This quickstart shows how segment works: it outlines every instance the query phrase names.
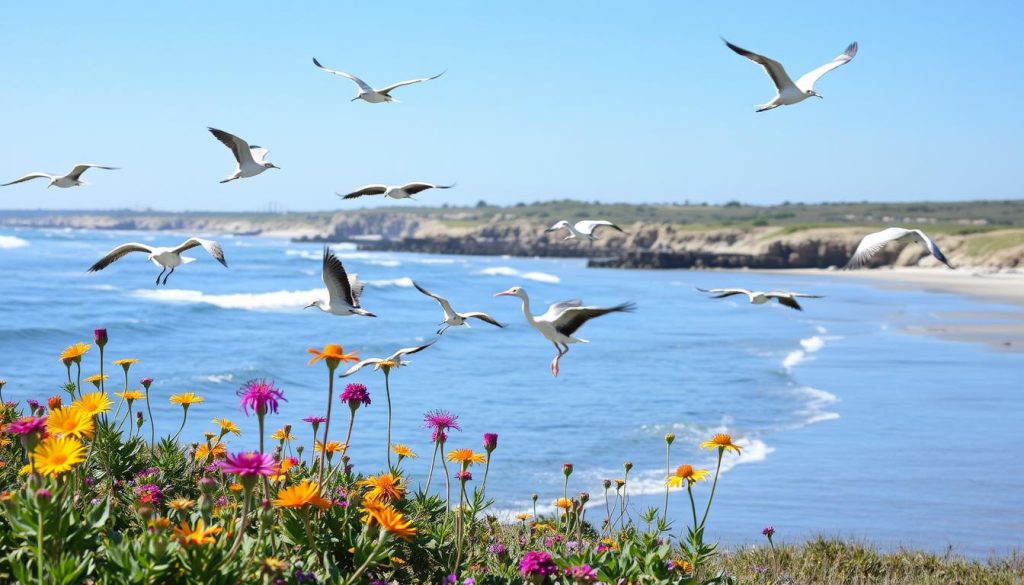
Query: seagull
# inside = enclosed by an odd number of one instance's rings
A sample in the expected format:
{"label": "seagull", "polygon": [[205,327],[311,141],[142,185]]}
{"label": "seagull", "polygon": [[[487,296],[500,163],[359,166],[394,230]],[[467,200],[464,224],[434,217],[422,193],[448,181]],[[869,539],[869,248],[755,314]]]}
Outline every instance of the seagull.
{"label": "seagull", "polygon": [[328,303],[318,299],[308,304],[305,308],[318,307],[321,311],[340,316],[360,315],[370,317],[377,317],[374,313],[365,310],[360,307],[360,297],[364,288],[364,283],[360,282],[357,274],[348,275],[339,259],[326,245],[324,249],[322,272],[322,277],[328,291],[329,298]]}
{"label": "seagull", "polygon": [[409,364],[405,361],[400,358],[422,351],[437,342],[437,338],[422,346],[403,348],[398,350],[386,358],[371,358],[365,359],[355,364],[339,376],[343,378],[347,377],[357,372],[364,367],[368,365],[373,365],[375,370],[380,370],[385,364],[391,369],[396,369]]}
{"label": "seagull", "polygon": [[80,179],[83,173],[91,168],[95,168],[107,170],[116,170],[119,168],[94,164],[77,164],[70,172],[65,175],[56,175],[39,172],[29,173],[11,182],[0,185],[1,186],[7,186],[39,178],[46,178],[49,182],[48,187],[54,186],[62,188],[68,188],[88,184]]}
{"label": "seagull", "polygon": [[414,182],[399,186],[390,186],[382,184],[374,184],[365,186],[355,191],[345,194],[335,193],[344,199],[355,199],[363,196],[376,195],[383,195],[386,197],[394,199],[412,199],[414,195],[426,190],[433,189],[449,189],[455,186],[455,184],[447,185],[439,185],[422,182]]}
{"label": "seagull", "polygon": [[598,239],[594,234],[597,229],[603,227],[607,227],[623,233],[625,233],[620,227],[611,222],[603,220],[588,220],[580,221],[573,225],[563,219],[544,231],[546,232],[552,232],[563,228],[569,230],[569,235],[564,238],[566,240],[580,238],[585,238],[591,241]]}
{"label": "seagull", "polygon": [[910,241],[922,245],[931,255],[951,269],[954,268],[947,259],[934,241],[922,231],[916,229],[912,230],[898,227],[891,227],[878,232],[867,235],[862,239],[845,268],[853,269],[862,267],[878,252],[890,242],[895,241]]}
{"label": "seagull", "polygon": [[400,87],[436,79],[445,73],[443,72],[432,77],[414,79],[398,82],[379,89],[374,89],[359,78],[351,74],[341,71],[329,69],[321,65],[317,59],[313,58],[313,62],[316,67],[326,72],[346,78],[352,81],[358,86],[359,90],[356,96],[351,101],[361,99],[369,103],[399,102],[391,96],[390,92]]}
{"label": "seagull", "polygon": [[422,293],[438,302],[444,311],[444,319],[440,324],[445,326],[436,332],[437,336],[443,334],[448,328],[462,326],[470,327],[466,320],[471,318],[475,318],[500,328],[505,327],[488,314],[481,312],[476,312],[458,313],[453,310],[448,300],[425,289],[418,284],[413,282],[414,287]]}
{"label": "seagull", "polygon": [[544,314],[536,317],[530,313],[529,297],[523,288],[517,286],[496,294],[494,296],[515,296],[522,300],[522,309],[525,319],[547,339],[552,342],[558,352],[551,364],[551,372],[556,378],[559,373],[559,360],[569,351],[569,344],[578,343],[587,343],[589,341],[572,336],[578,329],[591,319],[615,312],[632,312],[635,308],[635,304],[631,302],[620,304],[610,308],[584,307],[579,299],[570,300],[552,304]]}
{"label": "seagull", "polygon": [[[194,262],[196,258],[182,257],[182,253],[193,248],[200,246],[225,267],[227,266],[223,251],[219,243],[215,241],[192,237],[175,247],[155,247],[137,243],[125,243],[113,249],[87,270],[91,273],[102,270],[131,252],[144,252],[148,254],[148,259],[162,269],[156,280],[157,285],[161,285],[161,277],[163,277],[163,285],[167,285],[167,280],[178,266]],[[171,270],[164,276],[167,269]]]}
{"label": "seagull", "polygon": [[723,298],[743,294],[747,296],[751,304],[766,304],[773,298],[781,305],[797,310],[803,310],[795,298],[823,298],[822,296],[786,291],[772,291],[768,292],[754,291],[740,288],[710,289],[710,290],[698,288],[699,291],[713,294],[712,298]]}
{"label": "seagull", "polygon": [[255,145],[251,146],[244,140],[227,132],[208,126],[209,131],[221,142],[231,150],[236,160],[236,168],[233,174],[219,183],[225,183],[242,178],[253,177],[271,168],[277,169],[281,168],[265,160],[269,150]]}
{"label": "seagull", "polygon": [[760,112],[772,109],[782,105],[790,105],[798,103],[812,96],[823,98],[814,89],[814,84],[824,75],[830,71],[852,60],[857,52],[859,45],[855,42],[850,44],[843,53],[836,57],[832,61],[813,70],[800,77],[795,83],[791,80],[781,64],[771,59],[736,46],[723,39],[726,45],[735,52],[762,66],[771,78],[776,88],[777,94],[770,102],[757,106],[756,112]]}

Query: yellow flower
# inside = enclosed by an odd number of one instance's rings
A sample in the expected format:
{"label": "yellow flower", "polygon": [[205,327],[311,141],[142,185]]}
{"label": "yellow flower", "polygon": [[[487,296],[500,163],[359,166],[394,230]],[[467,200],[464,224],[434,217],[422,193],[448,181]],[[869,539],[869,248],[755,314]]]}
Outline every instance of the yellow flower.
{"label": "yellow flower", "polygon": [[691,563],[685,560],[678,560],[674,559],[669,561],[673,570],[675,570],[685,574],[693,572],[693,567]]}
{"label": "yellow flower", "polygon": [[530,518],[532,514],[524,513],[519,513],[514,516],[520,521],[524,522]]}
{"label": "yellow flower", "polygon": [[194,528],[189,525],[184,519],[174,531],[176,538],[181,545],[186,547],[212,544],[216,542],[215,536],[223,530],[218,526],[207,528],[205,529],[203,519],[197,520]]}
{"label": "yellow flower", "polygon": [[267,556],[260,563],[260,567],[263,572],[270,574],[277,574],[281,573],[288,568],[288,564],[286,561],[273,557]]}
{"label": "yellow flower", "polygon": [[230,420],[214,418],[212,422],[220,427],[222,435],[230,433],[237,436],[241,436],[240,430],[238,426]]}
{"label": "yellow flower", "polygon": [[125,400],[130,402],[141,399],[145,396],[141,391],[137,390],[129,390],[115,393],[115,395]]}
{"label": "yellow flower", "polygon": [[713,449],[718,449],[723,452],[726,450],[730,450],[740,454],[741,448],[732,442],[732,437],[728,434],[717,434],[709,441],[705,441],[700,444],[700,448]]}
{"label": "yellow flower", "polygon": [[319,495],[319,484],[307,480],[303,480],[298,484],[278,491],[277,498],[272,502],[275,506],[287,508],[300,508],[308,505],[312,505],[322,508],[328,508],[331,503]]}
{"label": "yellow flower", "polygon": [[535,531],[539,532],[546,531],[554,532],[555,528],[551,524],[542,522],[532,522],[532,527]]}
{"label": "yellow flower", "polygon": [[101,382],[106,381],[110,376],[97,374],[88,377],[83,380],[83,382],[90,383],[94,385],[97,389],[101,387]]}
{"label": "yellow flower", "polygon": [[119,365],[127,372],[132,365],[138,363],[139,359],[120,359],[112,362],[115,365]]}
{"label": "yellow flower", "polygon": [[186,408],[193,404],[200,403],[204,401],[202,397],[197,395],[193,392],[189,392],[187,393],[181,393],[170,396],[169,400],[171,404],[179,404]]}
{"label": "yellow flower", "polygon": [[294,440],[295,436],[290,433],[289,431],[284,428],[280,428],[271,435],[271,438],[279,441],[283,441]]}
{"label": "yellow flower", "polygon": [[271,481],[284,481],[287,477],[287,473],[294,465],[292,458],[283,458],[278,465],[277,473],[267,477]]}
{"label": "yellow flower", "polygon": [[485,454],[475,453],[470,449],[457,449],[449,452],[446,459],[451,462],[458,462],[466,466],[476,463],[485,463],[486,459]]}
{"label": "yellow flower", "polygon": [[0,447],[5,447],[10,445],[13,444],[13,440],[10,439],[6,437],[2,437],[1,439],[0,437]]}
{"label": "yellow flower", "polygon": [[204,460],[211,456],[215,459],[221,459],[226,457],[227,451],[226,446],[222,443],[219,442],[211,446],[207,444],[200,444],[196,447],[194,456],[196,460]]}
{"label": "yellow flower", "polygon": [[169,507],[175,510],[182,511],[186,511],[190,509],[195,505],[195,501],[190,499],[181,497],[173,499],[168,502]]}
{"label": "yellow flower", "polygon": [[66,437],[83,438],[91,438],[94,433],[94,422],[92,416],[78,406],[71,406],[52,410],[47,419],[47,430],[52,434]]}
{"label": "yellow flower", "polygon": [[690,465],[679,465],[672,476],[671,474],[667,479],[667,485],[670,487],[683,487],[692,485],[698,481],[705,480],[710,471],[703,469],[695,469]]}
{"label": "yellow flower", "polygon": [[369,476],[365,479],[357,482],[357,485],[372,488],[364,495],[364,501],[380,501],[387,502],[399,500],[404,496],[406,490],[406,486],[401,477],[397,477],[391,473],[386,473],[378,476]]}
{"label": "yellow flower", "polygon": [[53,477],[69,471],[85,459],[85,450],[83,444],[76,439],[67,437],[50,437],[39,443],[32,452],[32,459],[38,472],[44,475]]}
{"label": "yellow flower", "polygon": [[625,480],[619,479],[615,479],[614,482],[616,487],[616,491],[617,491],[626,485],[626,484]]}
{"label": "yellow flower", "polygon": [[391,449],[395,454],[401,458],[416,458],[417,456],[410,448],[403,444],[392,444]]}
{"label": "yellow flower", "polygon": [[164,517],[152,519],[147,522],[147,527],[154,531],[159,530],[165,530],[171,526],[171,523],[169,519]]}
{"label": "yellow flower", "polygon": [[82,356],[91,348],[91,344],[77,343],[68,347],[61,353],[59,359],[67,364],[73,361],[76,362],[80,362]]}
{"label": "yellow flower", "polygon": [[599,543],[605,545],[609,549],[614,551],[618,550],[619,546],[617,542],[610,538],[607,537],[600,540]]}
{"label": "yellow flower", "polygon": [[380,528],[396,537],[408,540],[412,538],[416,533],[416,528],[412,525],[411,521],[405,519],[404,515],[389,505],[372,501],[368,502],[364,501],[364,510],[367,514],[364,520],[368,523],[376,522]]}
{"label": "yellow flower", "polygon": [[243,488],[242,484],[237,482],[236,482],[229,484],[228,489],[233,492],[240,492],[244,489]]}
{"label": "yellow flower", "polygon": [[32,465],[30,464],[26,464],[19,469],[18,474],[20,476],[28,475],[28,474],[32,472]]}
{"label": "yellow flower", "polygon": [[79,399],[71,405],[77,407],[91,416],[95,416],[102,413],[108,412],[113,403],[109,399],[107,394],[103,392],[95,392],[82,395]]}
{"label": "yellow flower", "polygon": [[[343,452],[345,449],[345,444],[337,441],[329,441],[326,446],[326,451],[328,455],[336,453]],[[323,443],[319,441],[315,441],[314,451],[319,452],[323,451],[324,447]]]}
{"label": "yellow flower", "polygon": [[558,498],[552,503],[556,507],[567,511],[573,507],[573,500],[568,498]]}
{"label": "yellow flower", "polygon": [[334,344],[327,344],[322,351],[311,348],[306,351],[315,356],[308,363],[309,366],[321,360],[327,360],[328,364],[332,369],[342,362],[357,362],[358,358],[355,352],[348,354],[344,353],[342,346]]}

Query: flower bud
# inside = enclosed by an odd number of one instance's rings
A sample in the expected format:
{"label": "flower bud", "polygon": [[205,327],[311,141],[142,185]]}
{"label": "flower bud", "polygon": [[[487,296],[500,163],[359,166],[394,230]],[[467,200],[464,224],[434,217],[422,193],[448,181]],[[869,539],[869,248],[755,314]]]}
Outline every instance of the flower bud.
{"label": "flower bud", "polygon": [[52,396],[47,399],[47,404],[51,411],[57,409],[61,408],[62,404],[62,400],[60,396]]}
{"label": "flower bud", "polygon": [[581,505],[585,504],[588,502],[590,498],[590,494],[587,492],[581,492],[579,495],[579,500]]}
{"label": "flower bud", "polygon": [[140,384],[148,391],[150,387],[153,382],[152,378],[147,377],[140,380]]}
{"label": "flower bud", "polygon": [[602,483],[605,490],[609,489],[611,486],[612,481],[608,479],[604,479]]}
{"label": "flower bud", "polygon": [[52,500],[53,495],[51,491],[45,488],[40,488],[35,491],[35,496],[40,503],[47,504]]}
{"label": "flower bud", "polygon": [[498,440],[498,435],[495,433],[485,433],[483,437],[483,447],[488,454],[489,454],[496,449]]}
{"label": "flower bud", "polygon": [[675,433],[670,432],[665,434],[664,439],[666,443],[666,444],[671,445],[674,441],[676,437]]}
{"label": "flower bud", "polygon": [[203,493],[208,495],[212,494],[215,490],[217,486],[217,482],[213,478],[205,476],[198,480],[198,484],[200,489]]}
{"label": "flower bud", "polygon": [[94,340],[96,345],[102,349],[106,345],[108,341],[108,334],[105,328],[94,329]]}
{"label": "flower bud", "polygon": [[563,476],[568,477],[572,474],[573,470],[573,464],[569,463],[565,463],[562,467],[563,471]]}
{"label": "flower bud", "polygon": [[531,498],[533,502],[535,502],[537,501],[539,497],[537,493],[532,493]]}
{"label": "flower bud", "polygon": [[633,463],[629,461],[625,461],[627,462],[624,462],[624,468],[627,473],[633,468]]}
{"label": "flower bud", "polygon": [[141,428],[142,427],[144,423],[144,419],[142,411],[137,411],[136,416],[136,422],[137,428]]}

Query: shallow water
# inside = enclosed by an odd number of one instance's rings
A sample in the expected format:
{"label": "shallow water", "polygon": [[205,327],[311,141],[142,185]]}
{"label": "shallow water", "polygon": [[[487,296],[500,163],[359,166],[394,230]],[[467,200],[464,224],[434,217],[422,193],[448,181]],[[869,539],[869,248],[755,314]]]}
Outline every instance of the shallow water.
{"label": "shallow water", "polygon": [[[90,340],[93,327],[109,328],[109,358],[138,357],[130,376],[133,389],[141,376],[153,376],[157,432],[170,434],[180,422],[180,408],[166,403],[168,394],[195,390],[207,400],[191,409],[184,437],[195,441],[215,417],[230,417],[244,429],[231,448],[252,447],[256,440],[256,421],[241,414],[235,390],[249,378],[274,378],[289,399],[267,424],[272,429],[291,422],[301,444],[310,445],[311,429],[299,419],[324,411],[326,368],[306,366],[306,349],[336,342],[369,358],[433,338],[441,309],[411,287],[412,280],[451,299],[457,311],[484,310],[510,326],[500,330],[485,324],[447,332],[439,344],[410,358],[411,365],[392,374],[395,441],[406,443],[421,455],[406,466],[415,480],[424,480],[432,447],[421,418],[428,409],[448,409],[459,415],[463,431],[451,434],[448,448],[479,447],[483,432],[500,433],[487,490],[501,511],[528,510],[535,490],[543,506],[562,494],[561,463],[574,463],[569,492],[589,491],[597,504],[588,514],[603,518],[601,479],[619,477],[626,459],[635,464],[629,484],[632,516],[663,501],[664,432],[677,433],[671,462],[713,466],[714,458],[695,444],[716,432],[730,432],[744,448],[742,457],[727,455],[708,532],[730,546],[759,541],[761,527],[774,524],[780,542],[822,533],[941,551],[949,544],[964,555],[981,556],[1024,547],[1024,468],[1015,452],[1024,437],[1024,355],[990,351],[987,347],[901,333],[902,328],[946,311],[1015,310],[951,295],[877,289],[866,283],[815,276],[673,271],[588,270],[582,261],[358,252],[339,245],[345,266],[368,282],[363,304],[380,318],[340,318],[301,308],[320,294],[320,246],[266,238],[220,237],[231,269],[225,269],[197,249],[198,261],[175,272],[166,288],[152,285],[158,270],[138,254],[93,275],[84,269],[123,240],[173,246],[181,237],[170,234],[4,229],[0,240],[0,375],[8,381],[4,397],[20,400],[58,394],[66,373],[56,356],[67,344]],[[638,301],[636,314],[607,316],[586,325],[579,334],[593,343],[573,346],[555,380],[548,370],[555,349],[524,322],[517,300],[491,296],[515,284],[528,289],[537,314],[550,302],[581,296],[589,305]],[[386,414],[382,374],[367,369],[352,378],[369,386],[375,403],[358,414],[351,452],[356,468],[367,473],[382,468]],[[828,296],[805,301],[805,312],[702,297],[693,287],[786,288]],[[690,513],[684,492],[671,494],[670,515],[678,531]],[[348,410],[336,403],[332,439],[343,440]],[[97,372],[95,347],[88,355],[85,375]],[[112,371],[111,388],[120,389],[120,371]],[[702,501],[709,486],[694,488]]]}

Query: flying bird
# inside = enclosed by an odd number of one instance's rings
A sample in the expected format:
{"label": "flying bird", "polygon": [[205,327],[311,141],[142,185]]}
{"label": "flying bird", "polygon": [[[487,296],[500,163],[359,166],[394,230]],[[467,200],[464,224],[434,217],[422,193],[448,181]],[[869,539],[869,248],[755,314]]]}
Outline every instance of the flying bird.
{"label": "flying bird", "polygon": [[225,267],[228,267],[220,244],[216,241],[192,237],[175,247],[155,247],[137,243],[125,243],[113,249],[88,269],[90,273],[100,271],[131,252],[143,252],[148,254],[148,259],[162,269],[156,280],[157,285],[161,285],[161,277],[163,277],[162,284],[166,285],[169,277],[178,266],[194,262],[195,258],[181,256],[183,252],[200,246]]}
{"label": "flying bird", "polygon": [[444,72],[431,77],[414,79],[398,82],[379,89],[374,89],[362,80],[354,75],[341,71],[329,69],[321,65],[317,59],[313,58],[313,62],[315,66],[323,71],[346,78],[354,82],[358,87],[358,93],[351,101],[361,99],[369,103],[399,102],[391,96],[390,92],[400,87],[437,79],[439,77],[444,74]]}
{"label": "flying bird", "polygon": [[355,191],[345,194],[335,193],[344,199],[353,199],[365,196],[376,195],[383,195],[386,197],[394,199],[402,199],[413,198],[412,196],[429,189],[449,189],[455,186],[455,184],[447,185],[439,185],[422,182],[414,182],[403,185],[397,186],[391,186],[380,184],[374,184],[365,186]]}
{"label": "flying bird", "polygon": [[281,168],[265,160],[269,150],[255,145],[251,146],[244,140],[232,134],[209,126],[208,130],[221,142],[231,150],[236,160],[236,168],[233,174],[219,183],[225,183],[242,178],[253,177],[271,168],[277,169]]}
{"label": "flying bird", "polygon": [[413,282],[414,287],[423,294],[433,299],[439,303],[444,313],[444,319],[440,324],[445,326],[437,331],[437,335],[443,334],[448,328],[462,326],[470,327],[466,320],[471,318],[475,318],[500,328],[505,326],[484,312],[477,312],[457,313],[451,306],[448,300],[425,289],[418,284]]}
{"label": "flying bird", "polygon": [[322,278],[328,292],[329,300],[325,302],[319,299],[308,304],[305,308],[318,307],[321,311],[340,316],[360,315],[370,317],[377,317],[374,313],[367,311],[360,306],[360,298],[364,288],[364,283],[360,282],[357,274],[347,275],[342,263],[326,245],[324,249],[322,269]]}
{"label": "flying bird", "polygon": [[951,269],[954,268],[947,259],[934,241],[922,231],[916,229],[912,230],[898,227],[891,227],[864,237],[857,247],[853,255],[845,267],[847,269],[855,269],[863,266],[876,254],[890,242],[897,241],[908,241],[922,245],[928,253]]}
{"label": "flying bird", "polygon": [[574,225],[562,219],[544,231],[549,232],[556,231],[563,228],[568,230],[569,235],[564,238],[566,240],[580,238],[592,241],[598,239],[595,234],[596,230],[600,228],[605,227],[624,233],[625,233],[620,227],[611,222],[603,220],[589,220],[579,221]]}
{"label": "flying bird", "polygon": [[620,304],[610,308],[584,307],[581,300],[577,299],[552,304],[544,314],[535,317],[530,311],[530,300],[525,290],[521,287],[515,286],[494,296],[515,296],[522,300],[522,311],[527,322],[536,329],[555,346],[558,353],[551,363],[551,373],[557,377],[559,373],[559,361],[569,350],[569,344],[580,343],[587,343],[589,341],[573,336],[577,330],[591,319],[616,312],[632,312],[635,308],[635,304],[631,302]]}
{"label": "flying bird", "polygon": [[782,105],[790,105],[798,103],[812,96],[822,98],[814,89],[814,84],[826,73],[851,61],[857,53],[858,46],[856,42],[850,44],[845,51],[828,63],[817,68],[805,74],[794,83],[779,62],[739,47],[723,39],[726,45],[736,53],[747,58],[761,66],[767,73],[776,87],[776,95],[770,102],[757,106],[756,112],[760,112],[772,109]]}
{"label": "flying bird", "polygon": [[62,188],[68,188],[88,184],[80,179],[83,173],[91,168],[95,168],[107,170],[117,170],[118,167],[105,166],[94,164],[77,164],[71,171],[64,175],[56,175],[39,172],[29,173],[11,182],[0,185],[1,186],[6,186],[28,181],[34,179],[43,178],[49,181],[48,187],[54,186]]}
{"label": "flying bird", "polygon": [[779,304],[797,310],[803,310],[799,303],[797,302],[796,298],[823,298],[822,296],[786,291],[772,291],[768,292],[752,291],[741,288],[709,289],[711,290],[698,288],[699,291],[714,295],[710,298],[724,298],[736,295],[746,295],[750,303],[759,305],[768,303],[771,299],[775,299]]}
{"label": "flying bird", "polygon": [[395,369],[409,364],[402,359],[404,356],[414,354],[426,349],[435,343],[437,339],[434,340],[426,344],[414,347],[402,348],[385,358],[371,358],[365,359],[353,365],[339,377],[347,377],[357,372],[367,365],[373,365],[376,371],[386,366],[391,369]]}

